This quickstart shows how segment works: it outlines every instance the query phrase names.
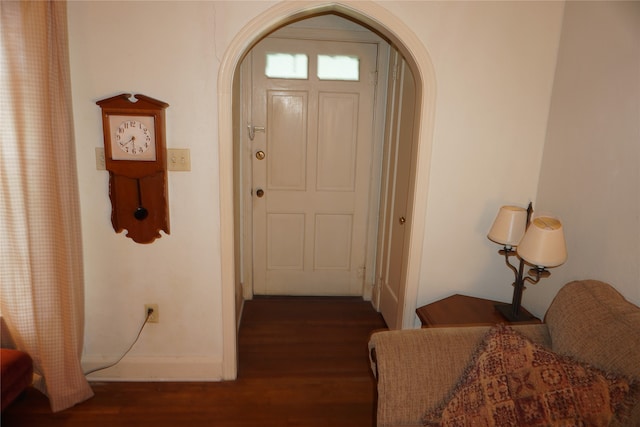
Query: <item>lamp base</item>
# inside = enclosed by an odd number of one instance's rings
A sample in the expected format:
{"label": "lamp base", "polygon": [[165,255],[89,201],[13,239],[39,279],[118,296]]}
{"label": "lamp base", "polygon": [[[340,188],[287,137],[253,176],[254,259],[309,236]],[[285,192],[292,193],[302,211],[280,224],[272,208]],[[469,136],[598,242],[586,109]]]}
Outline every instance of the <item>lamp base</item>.
{"label": "lamp base", "polygon": [[504,303],[494,304],[495,309],[506,319],[510,322],[527,322],[531,321],[538,320],[535,316],[532,315],[522,308],[514,315],[513,308],[511,304]]}

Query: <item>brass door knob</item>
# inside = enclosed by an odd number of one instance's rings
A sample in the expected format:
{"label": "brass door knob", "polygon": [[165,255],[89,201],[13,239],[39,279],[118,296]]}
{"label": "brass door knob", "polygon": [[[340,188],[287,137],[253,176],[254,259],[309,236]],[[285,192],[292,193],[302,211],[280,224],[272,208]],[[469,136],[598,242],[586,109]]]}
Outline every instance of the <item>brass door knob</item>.
{"label": "brass door knob", "polygon": [[258,160],[262,160],[264,159],[266,155],[265,155],[264,151],[257,151],[255,155],[255,156]]}
{"label": "brass door knob", "polygon": [[264,195],[264,190],[260,189],[257,189],[256,191],[256,195],[258,198],[262,198]]}
{"label": "brass door knob", "polygon": [[399,223],[400,225],[404,225],[406,221],[406,218],[403,216],[399,218]]}

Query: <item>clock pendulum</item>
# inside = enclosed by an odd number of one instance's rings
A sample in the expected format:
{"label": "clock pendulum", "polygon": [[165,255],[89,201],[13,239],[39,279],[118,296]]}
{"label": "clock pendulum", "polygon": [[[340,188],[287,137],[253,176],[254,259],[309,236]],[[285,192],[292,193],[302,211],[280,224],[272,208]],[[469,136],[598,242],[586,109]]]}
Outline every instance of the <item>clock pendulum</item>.
{"label": "clock pendulum", "polygon": [[147,218],[148,214],[148,210],[143,206],[142,201],[142,195],[141,191],[140,178],[136,178],[137,189],[138,201],[138,206],[134,212],[133,214],[136,219],[140,221],[141,221]]}

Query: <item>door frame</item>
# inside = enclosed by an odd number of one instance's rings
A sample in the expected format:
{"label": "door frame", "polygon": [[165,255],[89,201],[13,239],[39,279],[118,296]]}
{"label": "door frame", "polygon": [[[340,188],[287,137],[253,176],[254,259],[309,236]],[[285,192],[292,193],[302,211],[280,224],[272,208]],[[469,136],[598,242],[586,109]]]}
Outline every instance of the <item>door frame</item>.
{"label": "door frame", "polygon": [[[374,103],[373,118],[371,126],[373,140],[370,167],[371,186],[368,194],[367,223],[363,285],[360,294],[366,300],[372,300],[375,277],[377,222],[372,220],[379,209],[379,198],[381,183],[384,130],[384,117],[386,113],[385,97],[390,47],[388,43],[372,31],[330,30],[324,29],[283,27],[266,36],[282,39],[307,40],[323,42],[340,42],[377,44],[376,67],[378,71],[377,84],[374,90]],[[239,203],[241,239],[236,236],[236,242],[243,246],[240,250],[240,261],[236,258],[236,263],[241,262],[239,279],[244,299],[252,299],[254,294],[253,281],[253,243],[252,220],[253,216],[252,171],[252,142],[248,137],[247,126],[252,120],[251,104],[253,100],[253,84],[251,76],[253,46],[239,65],[242,106],[240,108],[240,134],[237,139],[240,145],[239,173],[235,176],[242,181],[240,185],[235,184],[241,195]],[[264,123],[251,123],[256,126]]]}
{"label": "door frame", "polygon": [[416,302],[419,285],[427,207],[430,163],[435,113],[436,86],[435,71],[430,57],[424,45],[404,23],[383,7],[372,2],[349,3],[312,1],[314,2],[281,2],[257,16],[241,29],[230,43],[221,61],[218,77],[218,120],[220,235],[220,275],[222,306],[222,379],[233,380],[237,375],[237,335],[236,298],[239,287],[235,260],[237,252],[235,234],[234,173],[234,141],[234,99],[238,101],[237,94],[234,94],[241,61],[255,43],[273,30],[302,18],[331,13],[351,18],[384,36],[400,51],[409,64],[416,80],[417,91],[416,126],[416,140],[415,175],[409,239],[406,267],[407,274],[404,285],[403,328],[414,328]]}

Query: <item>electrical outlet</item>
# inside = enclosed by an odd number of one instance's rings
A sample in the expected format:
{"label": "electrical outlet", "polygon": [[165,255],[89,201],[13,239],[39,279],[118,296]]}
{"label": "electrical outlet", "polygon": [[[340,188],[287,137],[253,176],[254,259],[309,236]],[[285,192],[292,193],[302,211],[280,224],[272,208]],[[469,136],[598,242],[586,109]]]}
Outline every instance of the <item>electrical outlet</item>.
{"label": "electrical outlet", "polygon": [[153,312],[148,318],[148,323],[159,323],[159,309],[158,304],[145,304],[145,309],[144,314],[146,318],[148,315],[149,310],[152,308]]}

